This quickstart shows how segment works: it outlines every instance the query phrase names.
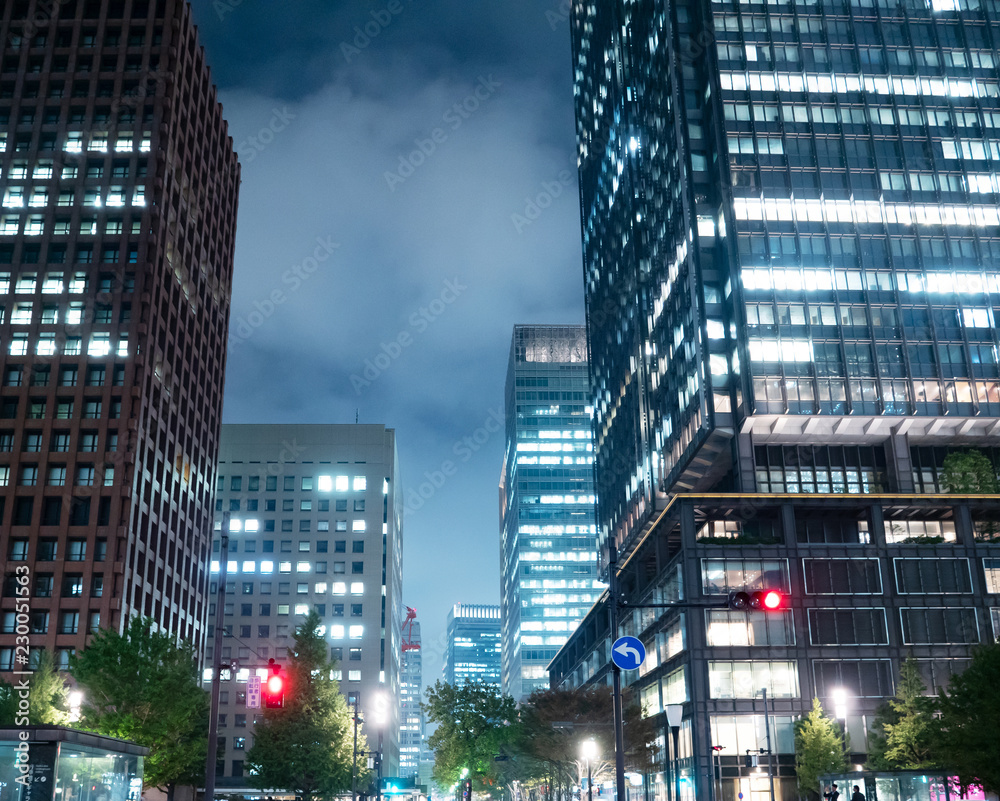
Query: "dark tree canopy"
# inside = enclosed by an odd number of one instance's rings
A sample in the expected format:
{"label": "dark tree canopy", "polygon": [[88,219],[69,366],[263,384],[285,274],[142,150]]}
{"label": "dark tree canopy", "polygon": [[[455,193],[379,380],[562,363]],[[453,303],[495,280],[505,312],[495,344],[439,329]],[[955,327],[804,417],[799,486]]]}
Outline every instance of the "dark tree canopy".
{"label": "dark tree canopy", "polygon": [[958,494],[992,494],[998,492],[998,485],[995,466],[980,450],[955,451],[947,455],[944,461],[941,475],[942,483],[947,492]]}
{"label": "dark tree canopy", "polygon": [[878,713],[873,723],[869,738],[868,767],[875,770],[918,770],[938,765],[933,753],[932,735],[933,699],[926,696],[926,687],[919,673],[915,659],[909,657],[902,663],[896,696],[885,703]]}
{"label": "dark tree canopy", "polygon": [[935,723],[934,745],[941,763],[950,766],[958,775],[963,787],[973,783],[981,784],[987,791],[1000,792],[1000,761],[996,744],[1000,727],[1000,642],[981,646],[974,650],[971,663],[963,673],[952,676],[947,690],[941,689],[937,705],[938,717]]}

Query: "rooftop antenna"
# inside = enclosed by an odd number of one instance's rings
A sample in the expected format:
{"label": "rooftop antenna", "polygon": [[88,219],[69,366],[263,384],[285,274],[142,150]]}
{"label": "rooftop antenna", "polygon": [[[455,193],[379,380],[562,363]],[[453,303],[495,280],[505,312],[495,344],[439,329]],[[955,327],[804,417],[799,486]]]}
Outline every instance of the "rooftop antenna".
{"label": "rooftop antenna", "polygon": [[359,420],[359,410],[360,409],[356,408],[356,418],[355,423],[358,424]]}

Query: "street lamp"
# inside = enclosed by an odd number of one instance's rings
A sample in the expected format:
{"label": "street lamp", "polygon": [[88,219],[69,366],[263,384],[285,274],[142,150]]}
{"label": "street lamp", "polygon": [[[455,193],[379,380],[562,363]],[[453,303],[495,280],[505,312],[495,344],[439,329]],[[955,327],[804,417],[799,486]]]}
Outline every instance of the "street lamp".
{"label": "street lamp", "polygon": [[81,718],[81,709],[84,697],[82,691],[76,690],[69,693],[68,699],[69,713],[69,722],[78,722]]}
{"label": "street lamp", "polygon": [[597,744],[592,737],[581,743],[581,756],[586,760],[587,766],[587,777],[588,801],[593,801],[592,784],[592,763],[596,758],[598,753]]}
{"label": "street lamp", "polygon": [[352,801],[357,801],[357,763],[358,749],[357,745],[358,731],[358,726],[361,719],[358,706],[359,700],[358,695],[355,694],[353,698],[353,733],[354,737],[353,750],[352,777]]}
{"label": "street lamp", "polygon": [[665,710],[667,722],[672,734],[674,762],[675,801],[680,801],[681,787],[679,764],[679,733],[683,715],[683,706],[680,704],[667,704]]}
{"label": "street lamp", "polygon": [[843,728],[843,736],[845,761],[848,753],[848,732],[847,727],[848,705],[848,691],[842,687],[836,687],[831,690],[831,697],[834,707],[834,713],[835,717],[841,720]]}
{"label": "street lamp", "polygon": [[379,690],[374,697],[373,723],[378,728],[378,747],[376,760],[376,777],[377,781],[376,798],[381,801],[382,793],[381,783],[382,779],[382,767],[383,733],[389,719],[388,696],[385,691]]}

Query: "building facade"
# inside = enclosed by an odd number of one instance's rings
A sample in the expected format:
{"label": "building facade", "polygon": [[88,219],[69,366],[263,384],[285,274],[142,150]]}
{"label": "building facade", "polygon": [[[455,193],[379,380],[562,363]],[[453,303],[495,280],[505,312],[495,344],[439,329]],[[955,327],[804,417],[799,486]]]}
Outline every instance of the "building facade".
{"label": "building facade", "polygon": [[409,634],[404,645],[400,684],[400,694],[399,775],[404,778],[418,778],[424,743],[425,718],[421,705],[423,694],[421,638],[419,621],[414,620],[409,628]]}
{"label": "building facade", "polygon": [[[207,650],[207,664],[236,662],[237,670],[222,682],[219,713],[219,788],[247,788],[243,770],[245,751],[252,746],[253,725],[263,711],[246,707],[246,682],[252,672],[266,673],[267,660],[286,661],[296,627],[312,608],[322,617],[336,676],[349,705],[359,705],[371,749],[382,743],[384,776],[398,776],[399,756],[401,658],[402,504],[394,430],[380,425],[223,425],[218,474],[214,551],[211,565],[213,599],[219,572],[223,515],[229,516],[230,534],[226,572],[225,639],[220,655]],[[381,726],[376,722],[387,708],[389,716]],[[211,669],[206,669],[205,682],[211,682]]]}
{"label": "building facade", "polygon": [[14,574],[24,567],[32,578],[31,652],[53,651],[60,666],[99,628],[121,629],[131,615],[150,616],[158,627],[204,647],[211,521],[221,414],[240,169],[187,4],[181,0],[48,3],[4,2],[0,15],[0,192],[0,559],[4,563],[0,672],[14,668]]}
{"label": "building facade", "polygon": [[[901,659],[912,653],[933,689],[962,667],[970,645],[1000,635],[995,545],[998,496],[949,495],[948,455],[973,448],[996,464],[1000,416],[996,313],[1000,310],[998,5],[977,0],[781,0],[771,3],[696,0],[599,3],[577,0],[571,16],[587,316],[594,412],[599,541],[605,565],[616,555],[625,599],[634,606],[682,599],[694,604],[724,604],[727,589],[775,585],[791,593],[791,609],[766,616],[712,609],[634,609],[623,615],[621,631],[643,637],[652,657],[627,679],[661,721],[663,704],[684,704],[680,749],[681,797],[764,798],[768,776],[742,767],[745,750],[767,747],[762,690],[767,690],[778,794],[793,798],[791,723],[818,697],[833,714],[832,689],[845,690],[856,758],[864,756],[865,726],[894,687]],[[551,665],[554,683],[609,682],[607,608],[597,605]],[[722,745],[722,781],[713,780],[713,745]],[[650,777],[663,798],[674,794],[663,773]]]}
{"label": "building facade", "polygon": [[445,662],[443,668],[444,682],[461,687],[470,680],[483,681],[501,686],[500,606],[472,604],[455,604],[449,613],[447,621]]}
{"label": "building facade", "polygon": [[586,354],[586,329],[582,326],[514,326],[506,381],[505,408],[506,450],[500,488],[502,691],[518,700],[550,685],[546,667],[604,587],[598,580],[593,472],[593,439]]}

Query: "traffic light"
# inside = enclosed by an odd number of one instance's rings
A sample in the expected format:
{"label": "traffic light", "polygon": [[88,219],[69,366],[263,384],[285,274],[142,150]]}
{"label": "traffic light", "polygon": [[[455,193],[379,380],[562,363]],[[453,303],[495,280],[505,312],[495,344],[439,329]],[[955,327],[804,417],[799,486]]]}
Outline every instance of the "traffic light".
{"label": "traffic light", "polygon": [[265,702],[265,708],[282,708],[283,704],[285,685],[285,680],[281,673],[281,668],[272,657],[268,665],[270,672],[264,683],[263,693]]}
{"label": "traffic light", "polygon": [[786,596],[778,590],[760,590],[751,592],[741,591],[731,591],[728,596],[728,608],[732,610],[743,611],[759,610],[770,611],[779,611],[786,608]]}

